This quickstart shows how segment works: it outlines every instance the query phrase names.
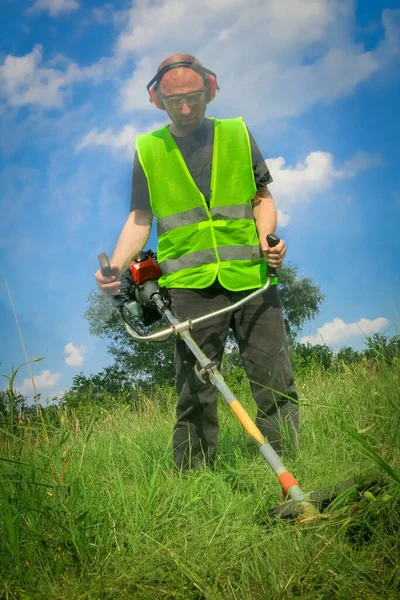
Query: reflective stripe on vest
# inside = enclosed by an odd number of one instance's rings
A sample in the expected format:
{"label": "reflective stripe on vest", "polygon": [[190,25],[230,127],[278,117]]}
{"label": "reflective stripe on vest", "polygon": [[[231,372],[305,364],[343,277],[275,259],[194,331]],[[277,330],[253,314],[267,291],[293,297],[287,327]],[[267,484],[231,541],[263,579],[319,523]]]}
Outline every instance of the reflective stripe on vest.
{"label": "reflective stripe on vest", "polygon": [[[198,207],[184,212],[162,218],[157,222],[157,233],[160,236],[170,230],[178,227],[201,222],[207,220],[208,216],[204,207]],[[233,206],[215,207],[210,210],[211,214],[213,220],[225,219],[229,219],[233,220],[238,219],[253,219],[253,211],[251,205],[240,205],[238,206]]]}
{"label": "reflective stripe on vest", "polygon": [[[218,263],[214,249],[207,249],[190,253],[175,259],[168,259],[159,263],[160,267],[164,273],[173,273],[181,270],[200,266],[204,264]],[[221,261],[244,260],[250,261],[261,258],[263,255],[259,244],[254,246],[226,246],[217,248],[219,256]]]}
{"label": "reflective stripe on vest", "polygon": [[204,207],[198,207],[173,215],[167,216],[159,220],[157,224],[157,232],[159,236],[175,228],[183,226],[201,222],[208,219],[207,213]]}
{"label": "reflective stripe on vest", "polygon": [[222,206],[211,208],[210,212],[213,219],[214,220],[224,219],[228,220],[243,219],[249,219],[253,220],[253,210],[251,205],[239,205],[237,206]]}

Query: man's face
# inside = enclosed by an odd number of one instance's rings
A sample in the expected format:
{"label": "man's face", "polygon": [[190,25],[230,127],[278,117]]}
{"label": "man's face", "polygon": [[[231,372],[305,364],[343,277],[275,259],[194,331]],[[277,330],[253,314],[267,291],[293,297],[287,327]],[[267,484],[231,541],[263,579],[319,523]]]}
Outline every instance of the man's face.
{"label": "man's face", "polygon": [[204,83],[202,76],[191,68],[179,67],[167,72],[161,80],[160,89],[164,102],[167,114],[177,129],[184,134],[188,134],[200,127],[204,120],[206,108],[206,103]]}

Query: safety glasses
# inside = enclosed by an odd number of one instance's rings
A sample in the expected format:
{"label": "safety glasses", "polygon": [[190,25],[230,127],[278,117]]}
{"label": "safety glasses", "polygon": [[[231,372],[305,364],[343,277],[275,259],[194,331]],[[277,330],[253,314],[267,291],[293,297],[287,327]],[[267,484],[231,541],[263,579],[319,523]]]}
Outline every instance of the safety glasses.
{"label": "safety glasses", "polygon": [[199,104],[203,97],[204,89],[203,89],[188,93],[165,97],[163,95],[163,102],[165,107],[169,110],[179,110],[181,107],[184,100],[191,109],[198,104]]}

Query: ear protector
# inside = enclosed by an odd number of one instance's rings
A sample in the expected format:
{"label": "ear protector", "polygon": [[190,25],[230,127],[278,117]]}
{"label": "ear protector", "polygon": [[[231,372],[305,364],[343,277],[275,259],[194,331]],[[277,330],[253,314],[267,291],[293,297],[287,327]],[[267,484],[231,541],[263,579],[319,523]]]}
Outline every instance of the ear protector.
{"label": "ear protector", "polygon": [[217,82],[217,75],[213,72],[201,66],[188,61],[175,61],[177,62],[170,63],[164,66],[146,86],[149,94],[149,101],[155,105],[158,108],[166,111],[159,88],[162,77],[165,73],[174,68],[181,67],[187,67],[199,73],[203,77],[206,94],[206,102],[209,103],[216,97],[216,91],[220,89],[220,88]]}

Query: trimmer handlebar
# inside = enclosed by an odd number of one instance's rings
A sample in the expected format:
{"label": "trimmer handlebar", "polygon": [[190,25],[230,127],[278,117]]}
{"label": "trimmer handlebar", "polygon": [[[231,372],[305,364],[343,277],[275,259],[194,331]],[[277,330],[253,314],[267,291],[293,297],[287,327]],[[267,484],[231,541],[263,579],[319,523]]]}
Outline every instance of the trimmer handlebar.
{"label": "trimmer handlebar", "polygon": [[[228,307],[213,312],[194,319],[189,319],[183,322],[178,322],[175,318],[172,326],[149,335],[143,336],[138,333],[127,320],[121,309],[121,314],[123,318],[127,332],[137,341],[163,341],[180,330],[184,329],[188,329],[199,323],[228,312],[235,310],[257,296],[262,294],[268,290],[271,285],[273,277],[276,277],[276,269],[269,266],[267,268],[267,282],[263,287],[249,294],[244,298]],[[112,270],[106,253],[99,253],[98,258],[103,276],[112,276]],[[152,300],[159,310],[161,316],[165,317],[163,306],[165,302],[159,293],[152,296]],[[267,241],[269,246],[274,247],[279,243],[280,239],[276,234],[268,234]],[[171,318],[167,316],[168,323],[171,323]]]}

